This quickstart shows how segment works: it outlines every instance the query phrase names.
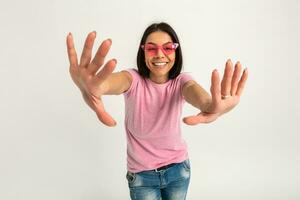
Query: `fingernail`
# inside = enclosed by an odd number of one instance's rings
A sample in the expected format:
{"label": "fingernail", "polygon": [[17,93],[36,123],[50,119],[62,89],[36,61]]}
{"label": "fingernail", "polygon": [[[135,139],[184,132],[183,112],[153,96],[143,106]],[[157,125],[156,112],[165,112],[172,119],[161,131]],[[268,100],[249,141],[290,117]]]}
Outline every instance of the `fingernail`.
{"label": "fingernail", "polygon": [[107,39],[111,44],[112,42],[112,41],[109,37],[109,39]]}
{"label": "fingernail", "polygon": [[68,35],[71,36],[72,36],[72,33],[70,31]]}
{"label": "fingernail", "polygon": [[111,124],[107,125],[111,127],[117,126],[115,125],[117,124],[115,120],[113,120]]}

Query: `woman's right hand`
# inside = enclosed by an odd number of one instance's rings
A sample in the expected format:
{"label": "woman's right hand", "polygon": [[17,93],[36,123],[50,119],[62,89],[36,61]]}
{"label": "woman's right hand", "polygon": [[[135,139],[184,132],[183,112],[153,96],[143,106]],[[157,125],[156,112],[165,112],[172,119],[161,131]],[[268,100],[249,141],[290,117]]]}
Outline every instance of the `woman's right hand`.
{"label": "woman's right hand", "polygon": [[[112,43],[110,39],[104,40],[98,49],[92,61],[91,60],[93,44],[96,37],[96,32],[91,32],[87,36],[79,63],[78,62],[76,51],[74,46],[73,37],[71,33],[68,34],[67,39],[67,46],[68,54],[70,65],[69,71],[73,81],[81,91],[85,99],[88,104],[96,113],[98,117],[101,122],[108,126],[115,126],[116,124],[115,120],[105,111],[101,97],[105,93],[106,89],[104,82],[110,74],[111,75],[116,65],[116,60],[112,59],[105,63],[105,65],[103,66],[105,58],[105,57],[109,51],[111,44]],[[102,69],[98,72],[102,65]]]}

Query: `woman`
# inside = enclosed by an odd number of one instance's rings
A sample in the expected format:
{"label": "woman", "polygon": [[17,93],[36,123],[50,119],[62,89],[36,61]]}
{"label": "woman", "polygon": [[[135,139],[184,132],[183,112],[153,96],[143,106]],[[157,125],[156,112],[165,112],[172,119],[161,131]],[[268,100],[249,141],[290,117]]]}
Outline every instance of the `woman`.
{"label": "woman", "polygon": [[100,46],[95,56],[91,62],[91,53],[96,34],[95,32],[90,33],[87,37],[79,64],[73,42],[72,34],[67,35],[67,43],[71,77],[82,93],[86,103],[95,111],[100,121],[108,126],[115,126],[116,122],[105,110],[101,99],[101,95],[113,95],[124,94],[125,100],[125,126],[127,137],[127,176],[131,199],[164,199],[181,200],[186,198],[190,177],[190,166],[186,144],[181,136],[180,119],[183,103],[186,101],[201,111],[195,116],[184,117],[183,121],[189,125],[195,125],[201,123],[208,123],[215,120],[221,115],[229,111],[238,103],[248,75],[247,69],[242,72],[241,64],[237,61],[234,71],[231,60],[226,61],[225,71],[221,84],[217,70],[212,71],[211,96],[187,74],[181,73],[182,65],[182,56],[180,43],[176,34],[172,27],[166,23],[156,23],[149,26],[145,31],[141,40],[137,58],[137,64],[138,70],[128,69],[120,72],[112,73],[118,61],[114,59],[110,60],[103,66],[105,57],[111,45],[110,39],[104,41]]}

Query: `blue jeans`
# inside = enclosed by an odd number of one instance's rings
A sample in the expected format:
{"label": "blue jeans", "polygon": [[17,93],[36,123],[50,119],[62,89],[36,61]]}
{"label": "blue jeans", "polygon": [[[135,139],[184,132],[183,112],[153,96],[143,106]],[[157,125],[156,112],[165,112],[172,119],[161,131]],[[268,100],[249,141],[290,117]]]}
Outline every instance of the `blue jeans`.
{"label": "blue jeans", "polygon": [[185,200],[190,180],[190,164],[189,160],[185,160],[185,161],[181,163],[177,163],[168,168],[159,171],[155,170],[143,171],[138,173],[134,173],[128,172],[126,176],[130,192],[130,196],[132,200]]}

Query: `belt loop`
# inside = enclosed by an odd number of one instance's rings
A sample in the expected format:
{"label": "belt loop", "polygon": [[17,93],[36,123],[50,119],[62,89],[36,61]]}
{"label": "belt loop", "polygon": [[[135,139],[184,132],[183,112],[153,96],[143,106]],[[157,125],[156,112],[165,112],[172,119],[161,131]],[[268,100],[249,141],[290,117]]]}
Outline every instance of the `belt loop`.
{"label": "belt loop", "polygon": [[161,173],[164,169],[159,170],[159,168],[156,168],[155,171],[157,173]]}

